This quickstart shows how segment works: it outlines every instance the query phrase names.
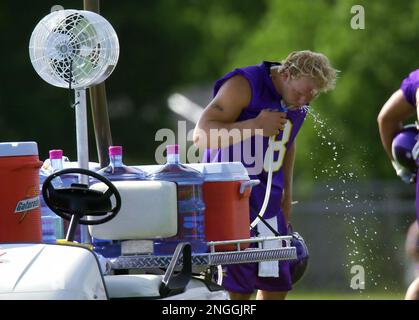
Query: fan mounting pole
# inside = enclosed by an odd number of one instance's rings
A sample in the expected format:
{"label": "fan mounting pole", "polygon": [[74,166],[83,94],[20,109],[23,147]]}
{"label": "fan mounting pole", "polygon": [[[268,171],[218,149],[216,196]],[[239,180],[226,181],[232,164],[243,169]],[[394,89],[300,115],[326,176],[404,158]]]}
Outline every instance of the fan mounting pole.
{"label": "fan mounting pole", "polygon": [[[80,89],[75,89],[75,97],[76,129],[77,151],[78,164],[79,168],[89,169],[88,128],[87,124],[86,91],[85,87]],[[80,225],[81,241],[83,243],[91,243],[91,238],[87,226],[84,225]],[[79,175],[79,183],[89,185],[88,176],[84,175]]]}
{"label": "fan mounting pole", "polygon": [[[77,149],[78,165],[80,168],[89,169],[89,160],[88,137],[87,115],[86,106],[86,88],[80,89],[75,89],[76,127]],[[79,183],[88,184],[88,177],[84,175],[79,175]]]}

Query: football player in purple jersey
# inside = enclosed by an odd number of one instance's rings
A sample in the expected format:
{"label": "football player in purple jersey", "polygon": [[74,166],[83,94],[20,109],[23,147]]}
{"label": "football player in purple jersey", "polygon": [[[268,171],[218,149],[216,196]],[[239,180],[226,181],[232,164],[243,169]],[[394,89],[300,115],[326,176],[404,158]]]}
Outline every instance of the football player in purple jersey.
{"label": "football player in purple jersey", "polygon": [[[291,53],[281,63],[264,61],[260,64],[236,69],[228,73],[215,82],[212,100],[205,109],[195,128],[194,143],[200,148],[205,148],[204,160],[208,162],[241,161],[247,169],[251,178],[260,180],[260,184],[252,188],[250,199],[250,217],[253,222],[262,207],[267,187],[268,171],[271,165],[273,174],[270,196],[263,218],[263,223],[259,222],[252,230],[252,235],[273,236],[271,227],[279,234],[288,235],[287,225],[291,218],[292,180],[296,146],[295,138],[309,110],[308,104],[321,93],[334,89],[337,73],[325,55],[306,50]],[[228,265],[226,269],[223,285],[230,293],[231,299],[249,299],[256,289],[258,299],[284,299],[292,286],[290,264],[286,261]],[[270,137],[274,137],[272,148],[274,152],[271,164],[268,148]]]}
{"label": "football player in purple jersey", "polygon": [[[413,71],[403,80],[399,89],[393,93],[391,97],[386,102],[380,111],[378,118],[378,125],[382,144],[398,176],[406,183],[414,183],[416,180],[416,213],[418,219],[419,217],[419,186],[418,171],[414,172],[403,166],[393,158],[392,151],[392,141],[395,136],[403,127],[402,121],[413,115],[419,120],[419,69]],[[405,299],[412,299],[419,300],[419,278],[416,278],[408,288]],[[417,142],[412,151],[411,156],[415,159],[417,164],[419,164],[418,153],[419,155],[419,142]]]}

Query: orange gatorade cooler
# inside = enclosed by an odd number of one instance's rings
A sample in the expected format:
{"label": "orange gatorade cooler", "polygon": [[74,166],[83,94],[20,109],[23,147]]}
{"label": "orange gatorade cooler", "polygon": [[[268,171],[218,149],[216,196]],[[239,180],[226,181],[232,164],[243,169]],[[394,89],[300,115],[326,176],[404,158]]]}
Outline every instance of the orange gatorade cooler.
{"label": "orange gatorade cooler", "polygon": [[0,242],[41,242],[42,238],[39,193],[39,169],[43,163],[39,161],[37,143],[35,142],[9,142],[0,144]]}
{"label": "orange gatorade cooler", "polygon": [[[258,184],[260,180],[250,180],[246,169],[241,162],[223,162],[221,163],[205,163],[202,172],[204,175],[203,196],[206,208],[205,211],[205,232],[207,241],[218,241],[244,239],[250,239],[249,197],[251,192],[252,186]],[[236,251],[237,245],[226,244],[215,247],[215,251]],[[249,243],[241,244],[241,249],[247,248]]]}

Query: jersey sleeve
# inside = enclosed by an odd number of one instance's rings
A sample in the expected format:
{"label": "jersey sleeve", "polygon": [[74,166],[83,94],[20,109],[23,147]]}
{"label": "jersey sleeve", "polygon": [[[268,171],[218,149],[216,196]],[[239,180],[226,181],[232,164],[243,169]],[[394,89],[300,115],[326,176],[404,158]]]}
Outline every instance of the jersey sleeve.
{"label": "jersey sleeve", "polygon": [[416,107],[416,94],[417,90],[419,87],[419,69],[417,69],[409,74],[409,76],[404,79],[401,84],[400,88],[402,91],[406,100],[414,107]]}

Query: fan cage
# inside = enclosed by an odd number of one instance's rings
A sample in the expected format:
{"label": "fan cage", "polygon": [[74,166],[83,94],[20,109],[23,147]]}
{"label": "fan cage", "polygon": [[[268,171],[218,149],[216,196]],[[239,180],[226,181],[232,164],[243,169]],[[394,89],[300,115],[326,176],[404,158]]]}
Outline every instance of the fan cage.
{"label": "fan cage", "polygon": [[69,88],[71,79],[71,88],[76,89],[89,87],[104,81],[114,70],[119,56],[119,45],[116,33],[112,26],[105,18],[91,11],[75,10],[62,10],[53,12],[46,16],[38,23],[33,32],[30,39],[29,49],[31,62],[38,75],[47,82],[58,87]]}

